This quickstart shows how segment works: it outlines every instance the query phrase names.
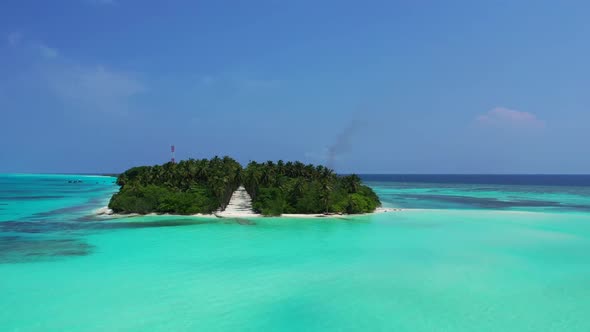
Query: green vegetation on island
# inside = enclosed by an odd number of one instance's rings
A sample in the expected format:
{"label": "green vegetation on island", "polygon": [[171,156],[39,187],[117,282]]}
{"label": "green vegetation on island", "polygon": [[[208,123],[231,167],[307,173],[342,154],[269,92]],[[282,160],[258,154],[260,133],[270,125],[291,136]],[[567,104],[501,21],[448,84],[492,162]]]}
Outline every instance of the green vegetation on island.
{"label": "green vegetation on island", "polygon": [[330,169],[323,166],[306,165],[300,162],[287,162],[279,161],[275,163],[269,161],[265,163],[250,162],[243,173],[243,182],[246,189],[252,198],[254,211],[265,215],[300,214],[338,213],[355,214],[372,212],[381,204],[378,197],[372,189],[362,184],[361,179],[356,175],[338,176]]}
{"label": "green vegetation on island", "polygon": [[197,160],[191,159],[177,163],[170,162],[163,165],[134,167],[119,175],[117,182],[122,188],[111,199],[108,207],[116,213],[138,213],[142,214],[153,213],[192,214],[203,213],[207,214],[226,207],[234,190],[238,189],[242,167],[237,161],[228,157],[216,157],[209,160],[205,159]]}
{"label": "green vegetation on island", "polygon": [[362,184],[361,179],[356,175],[337,176],[331,169],[322,166],[306,165],[300,162],[269,162],[262,163],[250,162],[245,169],[236,161],[229,157],[196,160],[191,159],[177,163],[167,163],[163,165],[134,167],[119,175],[117,181],[121,188],[111,199],[108,207],[116,213],[137,213],[206,214],[225,209],[233,193],[240,185],[244,186],[252,198],[254,211],[269,216],[276,216],[289,213],[304,214],[336,213],[354,214],[373,212],[381,203],[372,189]]}

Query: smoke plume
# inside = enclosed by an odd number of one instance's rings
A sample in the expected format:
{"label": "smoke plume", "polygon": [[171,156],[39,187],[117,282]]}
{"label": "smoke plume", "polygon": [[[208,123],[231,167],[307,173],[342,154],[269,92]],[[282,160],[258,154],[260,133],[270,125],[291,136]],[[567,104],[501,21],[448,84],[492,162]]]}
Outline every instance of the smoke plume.
{"label": "smoke plume", "polygon": [[336,139],[334,143],[328,147],[327,156],[327,167],[333,169],[334,169],[336,159],[343,154],[351,151],[352,147],[353,138],[366,124],[365,122],[358,119],[353,119],[348,126],[343,129],[336,137]]}

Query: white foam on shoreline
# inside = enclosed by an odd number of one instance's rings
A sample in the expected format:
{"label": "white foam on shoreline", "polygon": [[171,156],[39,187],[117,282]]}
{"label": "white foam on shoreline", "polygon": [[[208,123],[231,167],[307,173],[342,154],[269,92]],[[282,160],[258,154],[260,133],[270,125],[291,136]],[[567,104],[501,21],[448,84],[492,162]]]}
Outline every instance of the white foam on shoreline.
{"label": "white foam on shoreline", "polygon": [[94,214],[99,215],[113,215],[114,213],[112,209],[108,208],[108,206],[105,206],[98,209],[94,210]]}

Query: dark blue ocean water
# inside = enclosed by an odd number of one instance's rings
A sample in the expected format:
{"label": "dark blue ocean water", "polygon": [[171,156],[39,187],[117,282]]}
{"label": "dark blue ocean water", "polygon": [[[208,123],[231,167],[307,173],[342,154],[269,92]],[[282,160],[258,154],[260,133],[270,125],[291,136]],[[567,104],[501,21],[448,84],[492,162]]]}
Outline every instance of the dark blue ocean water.
{"label": "dark blue ocean water", "polygon": [[486,184],[509,185],[546,186],[590,186],[590,175],[516,175],[470,174],[364,174],[360,177],[365,181],[378,182],[395,182],[418,183],[466,184]]}
{"label": "dark blue ocean water", "polygon": [[537,211],[590,212],[590,175],[447,175],[385,174],[379,175],[373,174],[360,176],[366,183],[378,192],[384,205],[402,208],[433,209],[480,209]]}

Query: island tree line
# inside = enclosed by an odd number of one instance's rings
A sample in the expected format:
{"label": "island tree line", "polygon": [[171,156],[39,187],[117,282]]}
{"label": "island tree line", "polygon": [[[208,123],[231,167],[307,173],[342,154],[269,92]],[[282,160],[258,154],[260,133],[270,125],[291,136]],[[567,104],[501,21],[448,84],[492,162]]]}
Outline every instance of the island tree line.
{"label": "island tree line", "polygon": [[380,201],[372,189],[362,184],[361,179],[356,175],[337,176],[331,169],[322,166],[306,165],[300,162],[276,162],[269,161],[264,163],[250,162],[244,171],[243,182],[246,189],[253,199],[253,209],[257,212],[266,215],[280,215],[284,213],[310,214],[327,213],[346,213],[351,214],[372,212],[380,205]]}
{"label": "island tree line", "polygon": [[117,181],[121,188],[111,199],[109,206],[115,213],[141,213],[206,214],[225,209],[234,191],[243,184],[252,198],[254,211],[269,216],[291,213],[313,214],[324,213],[346,213],[351,214],[372,212],[380,205],[380,201],[372,189],[362,184],[361,179],[355,175],[338,176],[330,169],[323,166],[308,165],[298,162],[269,161],[264,163],[250,162],[245,169],[235,160],[227,156],[222,158],[217,157],[197,160],[193,159],[160,165],[134,167],[119,175]]}

